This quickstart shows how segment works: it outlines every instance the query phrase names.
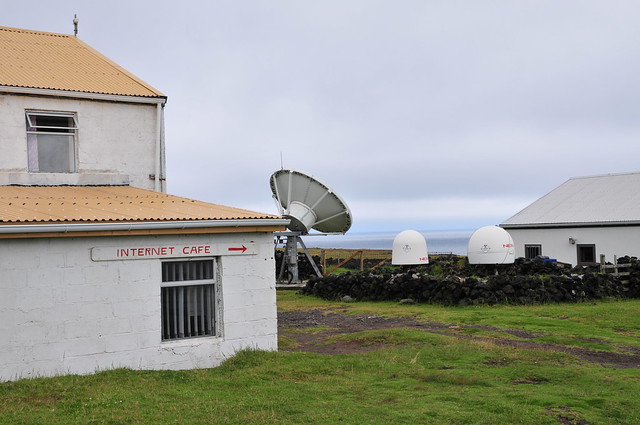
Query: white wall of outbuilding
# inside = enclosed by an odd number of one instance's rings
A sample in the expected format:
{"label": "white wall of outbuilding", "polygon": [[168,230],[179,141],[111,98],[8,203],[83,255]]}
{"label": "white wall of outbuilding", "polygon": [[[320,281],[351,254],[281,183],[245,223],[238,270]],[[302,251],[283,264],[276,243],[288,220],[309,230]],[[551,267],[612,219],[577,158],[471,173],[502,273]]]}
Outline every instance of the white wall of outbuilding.
{"label": "white wall of outbuilding", "polygon": [[[516,251],[516,258],[525,256],[524,245],[535,244],[542,245],[542,255],[555,259],[560,262],[576,265],[578,259],[577,248],[578,244],[595,244],[596,261],[599,261],[601,253],[605,255],[606,261],[613,262],[614,256],[620,257],[627,255],[640,257],[640,226],[600,226],[598,227],[579,227],[520,229],[508,228],[506,229],[513,238]],[[570,243],[569,238],[573,239],[575,243]]]}
{"label": "white wall of outbuilding", "polygon": [[[13,380],[27,377],[93,373],[100,370],[122,367],[137,369],[182,369],[215,367],[242,348],[277,350],[277,320],[275,290],[275,269],[272,233],[238,233],[234,234],[15,239],[0,240],[0,332],[0,381]],[[253,248],[249,255],[218,256],[221,275],[220,316],[221,335],[161,342],[161,258],[95,261],[91,257],[91,248],[211,244],[250,244]]]}

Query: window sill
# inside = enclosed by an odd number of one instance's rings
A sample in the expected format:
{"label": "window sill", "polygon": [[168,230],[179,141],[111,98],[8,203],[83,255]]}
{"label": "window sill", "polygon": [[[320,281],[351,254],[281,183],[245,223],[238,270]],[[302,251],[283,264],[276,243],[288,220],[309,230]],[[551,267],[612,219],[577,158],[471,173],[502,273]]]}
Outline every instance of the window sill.
{"label": "window sill", "polygon": [[205,341],[209,343],[214,342],[220,342],[224,339],[220,336],[197,336],[199,337],[194,337],[178,339],[166,340],[162,340],[161,343],[163,348],[188,347],[196,346],[201,344]]}
{"label": "window sill", "polygon": [[11,171],[7,172],[0,172],[0,185],[7,185],[15,184],[20,185],[116,185],[129,185],[129,176],[124,174],[104,172],[106,173],[86,172],[62,173],[26,172]]}

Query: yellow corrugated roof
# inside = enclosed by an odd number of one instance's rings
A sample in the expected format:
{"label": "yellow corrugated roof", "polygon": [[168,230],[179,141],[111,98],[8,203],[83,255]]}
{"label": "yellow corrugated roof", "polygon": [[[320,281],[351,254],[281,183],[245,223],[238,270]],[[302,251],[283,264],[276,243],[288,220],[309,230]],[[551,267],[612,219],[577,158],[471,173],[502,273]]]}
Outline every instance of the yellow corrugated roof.
{"label": "yellow corrugated roof", "polygon": [[162,93],[147,84],[122,68],[74,36],[5,27],[0,27],[0,85],[17,87],[47,89],[116,95],[151,97],[165,97]]}
{"label": "yellow corrugated roof", "polygon": [[281,218],[277,216],[209,203],[128,186],[0,186],[0,224],[26,224],[72,222],[80,223],[113,222],[216,220],[260,219]]}

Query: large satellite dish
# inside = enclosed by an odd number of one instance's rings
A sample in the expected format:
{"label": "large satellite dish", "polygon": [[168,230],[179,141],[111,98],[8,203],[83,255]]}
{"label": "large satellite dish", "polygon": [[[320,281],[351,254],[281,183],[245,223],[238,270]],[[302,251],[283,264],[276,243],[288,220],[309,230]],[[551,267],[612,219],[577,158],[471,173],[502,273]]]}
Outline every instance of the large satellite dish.
{"label": "large satellite dish", "polygon": [[282,237],[286,237],[286,245],[284,259],[281,264],[278,280],[283,280],[285,262],[289,273],[289,283],[299,283],[298,266],[298,245],[300,245],[317,275],[321,277],[322,275],[300,236],[309,234],[312,229],[319,234],[336,233],[343,234],[348,231],[352,223],[351,213],[345,202],[330,188],[316,179],[298,171],[281,169],[272,174],[270,181],[271,190],[281,215],[290,220],[288,227],[289,232],[275,232],[277,242]]}
{"label": "large satellite dish", "polygon": [[271,190],[280,210],[281,215],[290,220],[289,229],[306,235],[312,229],[322,233],[344,233],[348,231],[352,222],[350,210],[340,196],[327,186],[314,178],[298,171],[290,170],[279,170],[272,175],[270,180]]}

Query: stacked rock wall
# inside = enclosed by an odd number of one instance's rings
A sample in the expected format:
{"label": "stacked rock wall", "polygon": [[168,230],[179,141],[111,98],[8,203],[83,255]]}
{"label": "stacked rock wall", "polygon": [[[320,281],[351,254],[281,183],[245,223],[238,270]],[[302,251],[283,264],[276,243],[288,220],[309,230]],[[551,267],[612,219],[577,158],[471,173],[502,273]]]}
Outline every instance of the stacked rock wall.
{"label": "stacked rock wall", "polygon": [[358,300],[412,300],[416,302],[435,303],[447,305],[510,304],[525,304],[559,302],[579,302],[611,297],[638,297],[640,293],[640,264],[633,268],[632,275],[623,281],[620,277],[601,273],[595,268],[568,269],[559,264],[539,259],[530,260],[518,259],[514,265],[486,266],[473,266],[456,257],[445,257],[426,266],[379,273],[348,273],[310,279],[301,293],[314,295],[327,299],[339,299],[346,297]]}

